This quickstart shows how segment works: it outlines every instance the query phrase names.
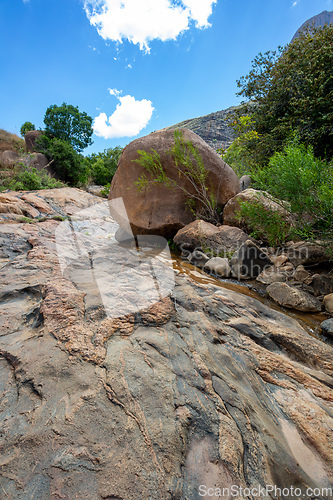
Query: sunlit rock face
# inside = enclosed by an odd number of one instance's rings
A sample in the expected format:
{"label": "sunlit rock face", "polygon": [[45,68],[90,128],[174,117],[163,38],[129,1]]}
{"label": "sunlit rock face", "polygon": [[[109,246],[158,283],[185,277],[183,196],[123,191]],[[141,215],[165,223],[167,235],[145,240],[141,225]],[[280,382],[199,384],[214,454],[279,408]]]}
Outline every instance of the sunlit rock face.
{"label": "sunlit rock face", "polygon": [[[332,430],[333,390],[332,347],[312,337],[293,319],[250,297],[210,284],[198,284],[185,275],[174,273],[167,246],[162,240],[116,240],[117,225],[110,215],[107,203],[78,189],[64,189],[30,193],[15,193],[3,204],[29,211],[36,221],[44,213],[43,222],[28,224],[19,220],[17,213],[1,213],[0,300],[0,420],[1,486],[7,497],[15,499],[85,498],[92,499],[199,499],[212,488],[236,493],[233,498],[244,498],[241,488],[299,488],[305,496],[308,488],[328,488],[333,476]],[[266,498],[274,498],[274,490],[269,489]],[[328,498],[320,492],[315,498]]]}
{"label": "sunlit rock face", "polygon": [[[136,234],[153,234],[171,238],[183,227],[197,218],[188,204],[190,196],[196,203],[198,212],[204,207],[199,197],[202,189],[194,177],[184,175],[179,171],[183,169],[182,165],[178,171],[175,165],[174,155],[170,153],[175,143],[174,130],[161,130],[135,140],[125,147],[119,161],[117,170],[113,178],[109,196],[109,200],[122,198],[127,212],[132,231]],[[216,201],[218,207],[222,208],[230,198],[237,194],[240,190],[239,180],[234,171],[197,135],[189,130],[183,129],[183,140],[192,143],[201,158],[207,174],[205,182],[208,200],[211,194]],[[164,183],[151,183],[141,190],[137,184],[143,175],[152,180],[150,173],[137,161],[141,158],[138,151],[144,151],[150,154],[154,151],[158,156],[166,177],[176,184],[168,188]],[[117,213],[115,217],[121,225],[123,220],[117,218]]]}
{"label": "sunlit rock face", "polygon": [[196,118],[186,120],[170,127],[170,129],[187,128],[191,130],[201,137],[209,146],[215,150],[228,148],[234,139],[235,137],[234,133],[231,127],[229,127],[230,114],[237,108],[235,107],[231,107],[227,109],[218,111]]}

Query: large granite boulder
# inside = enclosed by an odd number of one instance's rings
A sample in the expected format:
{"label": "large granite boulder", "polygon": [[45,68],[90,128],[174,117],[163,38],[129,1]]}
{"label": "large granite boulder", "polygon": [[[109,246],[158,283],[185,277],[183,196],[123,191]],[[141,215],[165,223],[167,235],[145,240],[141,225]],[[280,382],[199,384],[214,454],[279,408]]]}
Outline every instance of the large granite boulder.
{"label": "large granite boulder", "polygon": [[[223,288],[211,276],[207,286],[178,274],[168,296],[159,299],[155,287],[156,302],[145,309],[111,318],[102,298],[103,290],[98,283],[103,278],[118,309],[125,301],[133,305],[151,292],[144,274],[138,273],[135,263],[153,271],[158,268],[158,261],[136,247],[123,248],[114,241],[115,224],[108,215],[107,203],[100,204],[100,199],[73,188],[25,193],[27,204],[48,206],[50,219],[36,224],[2,224],[0,239],[0,390],[0,496],[14,500],[85,499],[94,500],[109,499],[194,500],[213,497],[208,493],[220,487],[230,491],[224,498],[242,499],[250,496],[236,491],[255,488],[263,491],[267,484],[282,489],[300,489],[299,498],[308,497],[307,488],[329,488],[333,475],[332,415],[333,391],[333,348],[305,332],[296,320],[248,296]],[[75,212],[76,216],[62,222],[52,217],[52,213],[67,215]],[[123,283],[119,268],[127,273],[127,287]],[[67,244],[66,264],[59,258]],[[261,497],[275,498],[274,491]],[[58,242],[59,234],[67,237]],[[322,500],[328,496],[315,494]]]}
{"label": "large granite boulder", "polygon": [[200,248],[209,254],[229,256],[245,242],[249,239],[248,235],[238,228],[224,225],[218,227],[202,220],[195,220],[178,231],[173,240],[178,247],[185,251],[191,251]]}
{"label": "large granite boulder", "polygon": [[19,161],[20,159],[20,155],[16,152],[8,150],[6,150],[0,154],[0,166],[7,169],[13,168]]}
{"label": "large granite boulder", "polygon": [[42,131],[36,130],[31,130],[33,131],[28,131],[25,135],[24,140],[25,138],[26,147],[29,153],[30,152],[35,152],[36,150],[36,143],[37,139],[39,139],[43,133]]}
{"label": "large granite boulder", "polygon": [[[188,197],[186,193],[179,188],[171,189],[159,184],[155,184],[145,188],[141,193],[135,183],[143,174],[149,176],[146,170],[135,161],[139,158],[138,150],[143,150],[150,153],[154,150],[160,155],[161,163],[167,176],[191,193],[194,192],[191,182],[180,176],[174,165],[174,159],[169,152],[174,143],[174,130],[162,130],[135,140],[125,147],[118,164],[118,168],[112,182],[109,196],[110,200],[122,197],[132,230],[137,234],[155,234],[173,238],[177,231],[194,220],[194,216],[187,204]],[[210,190],[217,198],[218,206],[223,207],[228,200],[240,191],[239,181],[233,170],[198,136],[190,130],[184,129],[183,132],[185,141],[191,141],[197,149],[203,160],[205,167],[209,173],[206,183]],[[114,217],[122,225],[122,218],[113,212]]]}

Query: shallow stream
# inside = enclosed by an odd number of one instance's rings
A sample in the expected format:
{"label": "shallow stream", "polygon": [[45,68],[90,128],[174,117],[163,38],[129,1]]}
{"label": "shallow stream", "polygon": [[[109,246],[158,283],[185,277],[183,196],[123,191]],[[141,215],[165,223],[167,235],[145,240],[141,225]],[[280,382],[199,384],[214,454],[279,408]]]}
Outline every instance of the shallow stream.
{"label": "shallow stream", "polygon": [[194,266],[187,261],[182,259],[178,255],[172,255],[174,269],[181,274],[185,274],[195,281],[202,284],[210,284],[234,291],[249,296],[258,300],[266,305],[291,317],[297,320],[306,331],[313,336],[322,341],[333,345],[333,339],[322,334],[320,330],[320,324],[329,317],[324,313],[319,313],[315,314],[302,312],[288,309],[279,306],[266,296],[265,287],[261,288],[260,284],[254,280],[245,280],[241,282],[231,279],[225,279],[219,278],[215,275],[211,275]]}

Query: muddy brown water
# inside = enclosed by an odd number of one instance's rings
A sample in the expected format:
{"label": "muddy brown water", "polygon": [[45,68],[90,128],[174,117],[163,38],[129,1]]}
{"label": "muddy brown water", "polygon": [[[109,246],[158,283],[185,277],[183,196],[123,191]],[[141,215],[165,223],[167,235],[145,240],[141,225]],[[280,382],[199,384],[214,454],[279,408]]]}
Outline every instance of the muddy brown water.
{"label": "muddy brown water", "polygon": [[227,289],[243,294],[256,299],[273,309],[284,313],[292,318],[297,320],[301,325],[309,334],[326,343],[333,345],[333,339],[322,334],[320,328],[320,324],[329,317],[324,313],[306,313],[281,307],[268,298],[265,291],[265,287],[261,287],[259,283],[254,280],[248,280],[241,282],[235,280],[218,278],[217,276],[211,275],[183,260],[178,256],[172,255],[174,269],[181,274],[185,274],[198,283],[218,286]]}

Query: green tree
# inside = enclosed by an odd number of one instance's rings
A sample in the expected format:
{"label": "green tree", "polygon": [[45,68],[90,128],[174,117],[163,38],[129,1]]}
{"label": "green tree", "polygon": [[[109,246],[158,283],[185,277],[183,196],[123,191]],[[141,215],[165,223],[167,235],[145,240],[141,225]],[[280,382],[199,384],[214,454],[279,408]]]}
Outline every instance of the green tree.
{"label": "green tree", "polygon": [[81,152],[83,149],[92,144],[91,137],[93,133],[92,124],[92,118],[84,112],[80,112],[78,107],[64,103],[61,106],[53,105],[47,108],[44,119],[44,122],[46,126],[45,131],[46,135],[52,138],[55,137],[68,143],[78,152]]}
{"label": "green tree", "polygon": [[39,151],[45,154],[49,159],[53,170],[57,178],[71,185],[85,184],[88,178],[89,170],[84,160],[84,157],[75,150],[70,143],[67,142],[56,137],[51,138],[43,134],[38,140],[38,147]]}
{"label": "green tree", "polygon": [[106,149],[102,152],[97,154],[93,154],[85,158],[87,164],[88,164],[93,182],[99,185],[106,185],[110,183],[117,169],[118,161],[123,150],[123,148],[119,146],[114,147],[116,148],[110,148]]}
{"label": "green tree", "polygon": [[[320,28],[306,29],[291,43],[284,48],[279,47],[276,51],[270,51],[256,56],[252,63],[252,68],[248,75],[240,79],[237,83],[240,89],[238,95],[243,97],[247,100],[237,113],[251,116],[254,131],[258,134],[258,139],[249,148],[257,155],[259,164],[263,165],[268,163],[268,159],[277,151],[281,151],[287,140],[296,133],[301,142],[312,146],[316,156],[329,158],[333,157],[333,24]],[[233,125],[237,124],[239,117],[235,116]]]}
{"label": "green tree", "polygon": [[24,137],[27,132],[30,131],[35,130],[35,125],[28,121],[21,126],[20,131],[21,136]]}

